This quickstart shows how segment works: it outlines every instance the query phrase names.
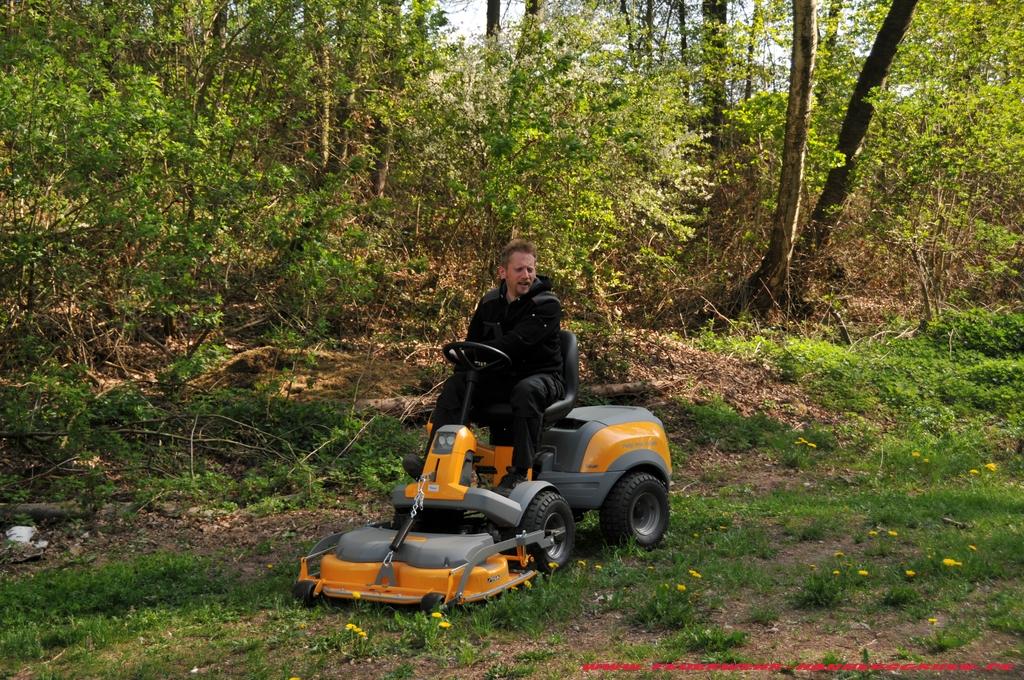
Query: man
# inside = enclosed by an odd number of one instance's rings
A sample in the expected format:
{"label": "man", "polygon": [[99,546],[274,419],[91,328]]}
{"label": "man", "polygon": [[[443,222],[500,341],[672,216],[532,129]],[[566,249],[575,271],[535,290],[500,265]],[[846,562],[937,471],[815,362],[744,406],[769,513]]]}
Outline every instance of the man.
{"label": "man", "polygon": [[[473,400],[476,408],[493,403],[511,403],[513,415],[511,430],[513,449],[512,463],[497,490],[507,494],[514,486],[526,480],[528,471],[532,468],[535,450],[540,435],[544,410],[564,395],[561,352],[559,335],[562,310],[559,299],[552,293],[549,278],[536,275],[536,248],[530,241],[516,239],[507,244],[502,251],[498,268],[499,286],[482,296],[470,323],[466,340],[486,344],[508,354],[512,366],[476,385]],[[445,425],[458,423],[465,389],[465,373],[456,372],[446,381],[431,417],[432,432]],[[403,462],[404,469],[415,478],[422,471],[422,461],[411,453]]]}

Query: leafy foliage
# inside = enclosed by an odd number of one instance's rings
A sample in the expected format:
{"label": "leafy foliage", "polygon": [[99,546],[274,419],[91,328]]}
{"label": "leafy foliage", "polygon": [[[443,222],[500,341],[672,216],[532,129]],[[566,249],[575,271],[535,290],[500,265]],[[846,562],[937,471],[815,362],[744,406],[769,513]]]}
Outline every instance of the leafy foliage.
{"label": "leafy foliage", "polygon": [[[28,385],[15,388],[1,386],[0,428],[37,464],[61,471],[28,484],[7,483],[0,488],[0,498],[17,501],[40,495],[101,503],[116,493],[134,493],[143,504],[158,497],[209,498],[236,506],[271,502],[268,510],[322,501],[328,488],[350,488],[356,484],[382,492],[402,477],[401,456],[420,449],[419,437],[395,419],[379,415],[364,420],[340,410],[335,403],[290,400],[271,384],[255,390],[233,389],[198,394],[188,398],[158,399],[128,385],[98,395],[87,388],[77,371],[47,366],[31,374]],[[152,478],[153,468],[163,474]]]}

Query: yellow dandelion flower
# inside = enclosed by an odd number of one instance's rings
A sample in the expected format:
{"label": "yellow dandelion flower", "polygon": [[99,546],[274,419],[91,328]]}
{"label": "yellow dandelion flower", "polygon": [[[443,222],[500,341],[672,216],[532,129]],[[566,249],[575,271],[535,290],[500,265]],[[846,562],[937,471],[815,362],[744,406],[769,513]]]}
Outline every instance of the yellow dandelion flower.
{"label": "yellow dandelion flower", "polygon": [[431,615],[432,618],[436,618],[438,619],[443,618],[443,615],[439,612],[433,612]]}
{"label": "yellow dandelion flower", "polygon": [[648,566],[647,569],[649,571],[653,571],[655,568],[652,566]]}
{"label": "yellow dandelion flower", "polygon": [[443,629],[447,629],[451,627],[451,623],[447,621],[441,621],[438,625],[439,627]]}
{"label": "yellow dandelion flower", "polygon": [[977,547],[975,545],[971,544],[969,544],[968,547],[971,551],[977,551]]}
{"label": "yellow dandelion flower", "polygon": [[845,556],[843,552],[841,551],[837,551],[834,553],[834,557],[839,558],[841,558]]}
{"label": "yellow dandelion flower", "polygon": [[587,564],[586,560],[584,560],[580,559],[582,560],[577,560],[577,564],[582,567],[586,567],[588,565]]}
{"label": "yellow dandelion flower", "polygon": [[942,561],[945,566],[951,567],[955,567],[962,566],[962,562],[957,561],[951,558],[944,558]]}
{"label": "yellow dandelion flower", "polygon": [[865,570],[862,569],[857,572],[859,576],[865,577],[869,575],[869,571]]}
{"label": "yellow dandelion flower", "polygon": [[693,537],[695,538],[699,538],[700,534],[695,532],[694,534],[693,532]]}
{"label": "yellow dandelion flower", "polygon": [[302,680],[297,676],[293,676],[288,679],[290,680]]}
{"label": "yellow dandelion flower", "polygon": [[348,630],[352,630],[356,629],[356,625],[352,623],[347,623],[345,627]]}
{"label": "yellow dandelion flower", "polygon": [[873,537],[878,535],[878,532],[874,530],[870,530],[869,532],[868,530],[868,535]]}
{"label": "yellow dandelion flower", "polygon": [[267,569],[273,569],[274,565],[272,564],[267,564]]}
{"label": "yellow dandelion flower", "polygon": [[928,458],[924,458],[923,461],[925,463],[930,463],[930,459]]}
{"label": "yellow dandelion flower", "polygon": [[361,597],[361,593],[358,591],[353,591],[352,596],[355,599],[360,599]]}
{"label": "yellow dandelion flower", "polygon": [[921,457],[921,455],[920,451],[914,450],[911,454],[912,457],[917,458]]}
{"label": "yellow dandelion flower", "polygon": [[299,623],[297,627],[301,630],[306,629],[307,625],[304,623]]}
{"label": "yellow dandelion flower", "polygon": [[931,617],[933,618],[929,618],[928,621],[930,624],[935,625],[937,624],[937,618]]}
{"label": "yellow dandelion flower", "polygon": [[518,586],[516,585],[512,585],[509,590],[516,591],[518,590]]}
{"label": "yellow dandelion flower", "polygon": [[689,569],[689,574],[693,577],[698,579],[703,578],[701,574],[695,570],[691,569]]}
{"label": "yellow dandelion flower", "polygon": [[688,589],[687,588],[685,584],[680,583],[676,585],[676,590],[680,592],[684,592]]}
{"label": "yellow dandelion flower", "polygon": [[836,576],[840,575],[841,572],[838,570],[834,570],[833,569],[832,574]]}
{"label": "yellow dandelion flower", "polygon": [[359,633],[358,633],[361,638],[366,639],[368,638],[368,634],[364,631],[360,630]]}
{"label": "yellow dandelion flower", "polygon": [[905,573],[906,577],[911,578],[915,577],[917,573],[913,570],[906,570]]}
{"label": "yellow dandelion flower", "polygon": [[815,564],[808,564],[808,567],[812,570],[816,570],[816,568],[817,568]]}
{"label": "yellow dandelion flower", "polygon": [[997,464],[992,462],[985,464],[985,468],[991,472],[995,472],[998,468]]}
{"label": "yellow dandelion flower", "polygon": [[527,589],[532,589],[533,586],[531,581],[526,581],[525,580],[524,585]]}
{"label": "yellow dandelion flower", "polygon": [[600,564],[598,564],[594,566],[595,570],[602,570],[603,568],[604,567]]}
{"label": "yellow dandelion flower", "polygon": [[979,470],[973,468],[969,470],[969,474],[973,475],[977,475],[980,474]]}
{"label": "yellow dandelion flower", "polygon": [[814,442],[808,441],[807,440],[806,445],[810,448],[817,448],[817,446]]}
{"label": "yellow dandelion flower", "polygon": [[548,563],[548,567],[553,570],[558,568],[558,564],[552,561]]}
{"label": "yellow dandelion flower", "polygon": [[893,530],[890,530],[887,532],[890,537],[897,537],[899,533]]}

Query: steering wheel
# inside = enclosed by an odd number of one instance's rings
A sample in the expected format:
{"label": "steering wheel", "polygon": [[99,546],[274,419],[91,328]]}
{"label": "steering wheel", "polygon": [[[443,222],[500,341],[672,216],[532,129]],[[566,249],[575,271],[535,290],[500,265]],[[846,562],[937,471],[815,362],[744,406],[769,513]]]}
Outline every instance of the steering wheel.
{"label": "steering wheel", "polygon": [[486,344],[475,342],[466,341],[449,343],[443,346],[442,352],[446,360],[459,368],[481,372],[510,367],[512,362],[508,355],[502,351]]}

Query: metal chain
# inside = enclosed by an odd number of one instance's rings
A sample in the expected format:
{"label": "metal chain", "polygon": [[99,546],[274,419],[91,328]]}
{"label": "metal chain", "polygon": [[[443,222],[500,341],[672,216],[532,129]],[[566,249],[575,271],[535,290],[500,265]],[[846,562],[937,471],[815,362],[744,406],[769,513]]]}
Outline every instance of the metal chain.
{"label": "metal chain", "polygon": [[[418,481],[417,490],[410,512],[410,520],[416,517],[419,510],[423,508],[425,496],[424,488],[428,479],[428,475],[421,475]],[[390,550],[385,557],[382,563],[383,568],[389,567],[393,560],[394,550]]]}
{"label": "metal chain", "polygon": [[423,508],[425,497],[424,487],[428,479],[428,475],[421,475],[418,481],[417,491],[410,512],[410,517],[414,518],[418,512]]}

